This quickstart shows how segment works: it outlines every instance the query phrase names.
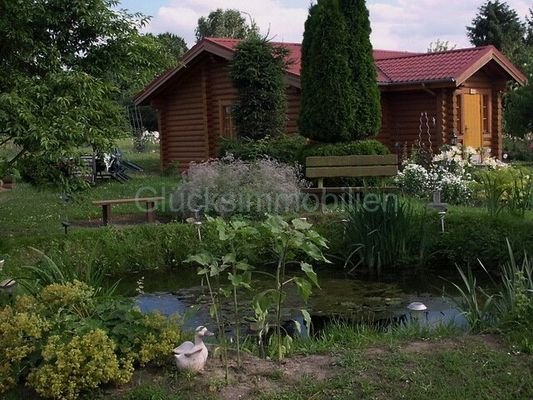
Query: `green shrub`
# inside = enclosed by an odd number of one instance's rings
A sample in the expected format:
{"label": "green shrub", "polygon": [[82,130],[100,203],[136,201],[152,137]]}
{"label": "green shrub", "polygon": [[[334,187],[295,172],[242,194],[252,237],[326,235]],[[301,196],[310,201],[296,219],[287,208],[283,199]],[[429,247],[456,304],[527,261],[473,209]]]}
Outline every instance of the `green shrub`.
{"label": "green shrub", "polygon": [[231,153],[235,158],[246,161],[253,161],[261,157],[267,156],[283,163],[289,164],[293,164],[300,161],[300,156],[303,149],[306,145],[307,141],[304,137],[297,135],[282,135],[275,137],[269,137],[257,140],[242,138],[221,138],[220,145],[219,156],[223,157]]}
{"label": "green shrub", "polygon": [[224,158],[212,160],[191,166],[183,180],[172,196],[174,210],[186,217],[194,214],[195,210],[201,210],[205,215],[226,217],[237,215],[258,218],[264,217],[266,213],[284,214],[296,210],[299,204],[300,189],[305,183],[301,178],[299,167],[281,163],[275,160],[262,158],[253,162],[246,162],[229,156]]}
{"label": "green shrub", "polygon": [[442,268],[450,268],[456,265],[478,265],[478,260],[482,260],[484,264],[489,267],[503,265],[508,259],[508,251],[505,238],[509,239],[517,259],[521,259],[524,250],[533,250],[533,232],[531,220],[523,220],[507,216],[492,218],[487,218],[486,214],[477,212],[457,211],[452,211],[445,216],[446,230],[443,234],[439,232],[439,223],[437,215],[428,215],[429,225],[432,231],[427,234],[432,238],[428,252],[432,255],[427,264]]}
{"label": "green shrub", "polygon": [[260,139],[271,135],[275,136],[282,133],[286,123],[286,96],[284,79],[288,52],[287,48],[275,46],[265,38],[261,38],[256,34],[238,44],[235,54],[230,64],[230,75],[234,86],[238,92],[238,101],[232,111],[239,136]]}
{"label": "green shrub", "polygon": [[75,336],[65,344],[59,336],[51,336],[42,351],[43,363],[39,368],[31,372],[28,378],[28,382],[42,397],[65,400],[77,400],[81,393],[98,387],[109,382],[126,383],[131,379],[133,369],[131,365],[123,370],[115,353],[116,346],[103,330],[95,330],[81,336]]}
{"label": "green shrub", "polygon": [[390,154],[389,149],[382,143],[376,140],[371,139],[369,140],[365,140],[336,144],[315,144],[307,146],[302,153],[301,158],[304,162],[306,157],[317,156],[334,156],[357,155],[383,155]]}
{"label": "green shrub", "polygon": [[109,382],[124,383],[129,381],[136,366],[143,366],[149,363],[160,365],[168,358],[169,351],[182,337],[176,319],[169,319],[157,314],[142,314],[130,299],[100,295],[101,291],[77,281],[67,283],[49,285],[34,296],[17,296],[13,304],[0,309],[0,394],[10,389],[18,382],[26,382],[42,396],[57,399],[76,399],[81,394]]}
{"label": "green shrub", "polygon": [[524,138],[515,137],[509,136],[505,136],[504,141],[504,152],[508,154],[508,159],[511,161],[533,162],[533,135],[530,135]]}
{"label": "green shrub", "polygon": [[485,206],[490,216],[495,216],[503,212],[523,218],[528,210],[533,209],[533,174],[526,168],[519,168],[510,167],[494,170],[485,170],[479,171],[474,175],[477,182],[477,200]]}
{"label": "green shrub", "polygon": [[377,134],[381,123],[380,93],[378,88],[370,38],[370,26],[368,10],[364,1],[325,0],[313,5],[310,9],[308,18],[305,24],[302,52],[302,97],[299,121],[300,132],[306,137],[323,142],[334,143],[366,138]]}

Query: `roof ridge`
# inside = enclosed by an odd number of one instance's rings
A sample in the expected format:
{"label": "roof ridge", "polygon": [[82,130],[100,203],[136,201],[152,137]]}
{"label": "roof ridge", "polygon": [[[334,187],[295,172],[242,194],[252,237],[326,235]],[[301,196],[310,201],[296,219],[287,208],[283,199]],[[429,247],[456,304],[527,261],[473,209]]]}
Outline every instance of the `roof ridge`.
{"label": "roof ridge", "polygon": [[461,52],[467,52],[482,51],[491,50],[496,47],[489,45],[488,46],[484,46],[464,48],[449,50],[437,52],[417,53],[410,55],[403,56],[397,57],[384,58],[380,60],[377,60],[377,62],[382,61],[392,60],[402,58],[428,57],[439,55],[454,53]]}

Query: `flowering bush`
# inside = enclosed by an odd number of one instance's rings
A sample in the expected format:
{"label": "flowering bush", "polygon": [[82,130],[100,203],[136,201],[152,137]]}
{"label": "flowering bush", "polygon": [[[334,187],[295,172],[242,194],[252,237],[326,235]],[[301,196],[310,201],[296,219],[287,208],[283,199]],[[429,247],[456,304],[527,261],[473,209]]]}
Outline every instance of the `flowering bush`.
{"label": "flowering bush", "polygon": [[149,363],[159,364],[168,357],[172,348],[181,340],[181,334],[177,321],[154,314],[144,315],[136,308],[131,300],[98,295],[99,291],[81,282],[76,281],[63,284],[52,284],[44,288],[34,296],[18,296],[13,304],[0,309],[0,393],[7,391],[17,383],[24,380],[42,396],[55,399],[76,399],[82,393],[107,382],[126,383],[131,377],[135,366],[143,366]]}
{"label": "flowering bush", "polygon": [[130,367],[122,370],[115,351],[115,344],[104,331],[98,329],[81,336],[75,336],[65,344],[59,335],[50,337],[42,352],[43,360],[43,365],[31,372],[28,378],[28,383],[43,397],[65,400],[76,400],[82,392],[91,389],[95,389],[102,384],[111,382],[126,383],[130,380],[133,371]]}
{"label": "flowering bush", "polygon": [[303,183],[299,169],[268,158],[263,158],[253,162],[247,162],[228,156],[221,159],[212,160],[204,163],[192,165],[185,176],[183,182],[174,195],[173,200],[174,206],[183,213],[187,214],[199,209],[203,210],[206,214],[228,216],[235,214],[248,215],[262,215],[273,212],[280,213],[291,211],[297,206],[301,187]]}
{"label": "flowering bush", "polygon": [[430,199],[434,191],[441,191],[443,200],[454,204],[464,204],[471,201],[473,193],[473,173],[480,168],[492,170],[504,168],[508,166],[487,154],[482,155],[470,147],[452,146],[444,146],[439,153],[432,158],[430,164],[426,166],[421,165],[415,162],[416,158],[410,158],[405,161],[403,170],[398,175],[396,182],[404,192],[410,195],[424,199]]}

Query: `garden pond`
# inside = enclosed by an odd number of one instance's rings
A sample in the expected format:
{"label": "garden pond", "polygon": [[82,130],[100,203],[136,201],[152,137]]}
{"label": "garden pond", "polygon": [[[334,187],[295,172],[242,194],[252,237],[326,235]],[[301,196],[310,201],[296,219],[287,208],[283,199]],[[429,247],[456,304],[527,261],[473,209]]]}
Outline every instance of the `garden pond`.
{"label": "garden pond", "polygon": [[[341,268],[327,267],[320,267],[315,269],[318,275],[320,289],[315,288],[306,307],[294,288],[289,287],[283,310],[283,319],[287,321],[294,320],[303,324],[301,309],[305,308],[311,314],[314,330],[318,331],[326,324],[335,320],[351,323],[364,323],[382,328],[407,321],[412,318],[417,318],[429,325],[450,324],[460,327],[466,327],[466,320],[456,307],[453,300],[456,293],[449,281],[458,282],[458,276],[454,275],[444,277],[440,274],[427,271],[401,270],[384,274],[378,279],[361,273],[349,275]],[[190,330],[200,325],[214,325],[209,316],[208,293],[206,287],[202,286],[201,278],[193,267],[185,267],[179,270],[162,270],[130,274],[122,277],[118,287],[118,293],[134,298],[143,312],[158,312],[169,316],[177,314],[184,317],[184,328]],[[263,275],[257,274],[252,286],[254,291],[240,291],[242,314],[252,318],[250,303],[254,294],[272,287],[272,282]],[[406,309],[411,302],[423,302],[427,307],[427,311],[415,316]],[[232,306],[229,301],[222,306],[225,315],[230,316],[232,312]]]}

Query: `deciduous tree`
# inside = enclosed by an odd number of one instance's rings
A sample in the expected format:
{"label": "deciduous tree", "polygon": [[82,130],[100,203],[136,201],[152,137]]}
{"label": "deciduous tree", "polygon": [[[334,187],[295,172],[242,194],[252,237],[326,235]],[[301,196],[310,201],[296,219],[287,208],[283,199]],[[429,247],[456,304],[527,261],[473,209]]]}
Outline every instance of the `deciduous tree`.
{"label": "deciduous tree", "polygon": [[233,9],[218,9],[213,11],[206,17],[202,17],[198,20],[198,24],[195,33],[198,42],[205,37],[220,37],[227,38],[244,39],[260,31],[252,19],[249,24],[240,11]]}
{"label": "deciduous tree", "polygon": [[141,36],[138,29],[148,21],[143,15],[117,10],[118,0],[35,0],[31,1],[3,1],[0,22],[0,146],[10,143],[16,145],[17,153],[7,161],[10,165],[22,159],[45,159],[52,169],[67,158],[75,157],[80,147],[88,144],[103,150],[110,148],[115,139],[127,133],[125,114],[121,106],[125,97],[131,96],[133,88],[139,88],[175,60],[164,54],[163,46],[152,39]]}

